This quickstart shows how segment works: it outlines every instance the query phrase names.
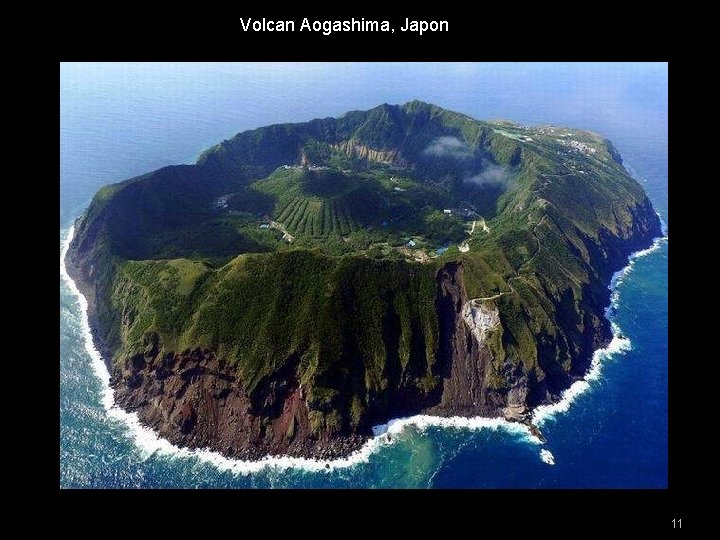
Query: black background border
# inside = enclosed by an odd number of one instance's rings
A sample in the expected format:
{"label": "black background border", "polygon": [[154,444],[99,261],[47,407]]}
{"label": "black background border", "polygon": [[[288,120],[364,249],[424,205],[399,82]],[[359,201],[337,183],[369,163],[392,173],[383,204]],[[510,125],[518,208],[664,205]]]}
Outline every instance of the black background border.
{"label": "black background border", "polygon": [[[484,11],[483,15],[453,14],[443,6],[434,14],[411,9],[397,17],[383,13],[374,16],[369,8],[351,15],[302,13],[298,16],[279,12],[279,6],[268,6],[267,14],[238,7],[223,8],[209,4],[189,12],[177,7],[168,13],[156,13],[124,7],[103,15],[68,9],[58,16],[46,57],[48,100],[49,131],[47,157],[59,150],[59,102],[54,89],[59,83],[59,61],[574,61],[665,61],[670,63],[670,143],[669,178],[674,178],[683,143],[672,134],[681,131],[685,118],[676,113],[675,103],[685,76],[676,50],[670,46],[668,26],[608,9],[590,14],[566,12],[561,15],[511,4]],[[324,529],[332,535],[343,532],[325,528],[321,515],[327,512],[372,533],[385,521],[407,531],[420,524],[428,534],[438,526],[447,534],[455,522],[459,531],[474,530],[478,535],[499,529],[510,535],[525,530],[544,536],[563,532],[604,531],[622,533],[633,530],[647,533],[673,530],[672,519],[683,519],[683,528],[693,528],[697,512],[691,501],[691,487],[698,464],[690,447],[692,414],[684,396],[691,396],[690,374],[677,359],[677,342],[670,338],[669,490],[442,490],[426,491],[378,490],[314,491],[207,491],[199,493],[181,490],[139,491],[94,490],[90,491],[58,490],[57,421],[48,427],[51,471],[42,478],[66,505],[99,503],[110,514],[128,504],[159,509],[162,502],[178,508],[191,504],[198,512],[215,516],[211,525],[238,524],[239,512],[247,518],[260,519],[260,511],[276,512],[279,507],[287,519],[276,520],[278,527]],[[357,18],[388,20],[398,29],[405,18],[449,20],[450,32],[419,35],[403,33],[340,33],[327,36],[313,32],[273,33],[242,32],[239,17],[326,20]],[[674,256],[670,261],[670,281],[683,270],[671,261],[682,260],[683,196],[679,189],[672,189]],[[59,365],[56,378],[48,377],[47,396],[58,396]],[[48,161],[51,175],[59,173],[59,162]],[[680,300],[671,295],[672,313],[678,313]],[[137,519],[120,511],[110,520]],[[182,524],[187,516],[173,512],[175,524]],[[56,205],[47,212],[49,222],[58,210]],[[676,329],[676,317],[671,315],[671,328]],[[140,501],[124,501],[130,495]],[[315,510],[302,511],[306,505]]]}

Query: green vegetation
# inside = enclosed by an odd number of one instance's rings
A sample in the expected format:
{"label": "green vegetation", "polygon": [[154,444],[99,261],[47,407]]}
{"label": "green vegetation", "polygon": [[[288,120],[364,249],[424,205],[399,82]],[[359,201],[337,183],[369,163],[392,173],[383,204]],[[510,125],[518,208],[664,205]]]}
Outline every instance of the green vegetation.
{"label": "green vegetation", "polygon": [[[299,124],[276,125],[244,132],[206,151],[194,166],[170,167],[99,190],[78,228],[70,254],[95,287],[97,316],[103,341],[117,359],[143,352],[156,334],[165,352],[208,346],[235,368],[249,395],[290,361],[311,405],[310,422],[316,433],[361,429],[401,391],[428,397],[440,387],[437,271],[450,261],[461,261],[467,297],[495,297],[502,324],[487,337],[494,358],[489,387],[502,394],[522,375],[558,391],[586,359],[598,334],[609,274],[628,249],[621,243],[659,228],[642,188],[626,174],[611,143],[594,134],[559,128],[527,128],[506,122],[486,123],[418,101]],[[481,214],[490,229],[467,232]],[[443,245],[449,249],[439,256],[434,251]]]}
{"label": "green vegetation", "polygon": [[[435,286],[433,266],[410,265],[403,261],[378,261],[347,257],[329,257],[313,251],[296,250],[272,255],[242,255],[218,270],[210,271],[205,265],[184,260],[154,261],[128,261],[121,265],[113,299],[116,309],[126,313],[122,348],[117,354],[122,357],[144,352],[148,334],[157,333],[166,350],[182,350],[199,346],[213,349],[236,365],[246,390],[251,394],[257,385],[291,358],[301,357],[297,378],[309,386],[309,399],[312,408],[328,414],[352,404],[353,409],[343,421],[356,423],[365,413],[369,402],[386,399],[405,373],[414,373],[409,382],[425,389],[433,387],[439,324],[434,307]],[[389,334],[384,325],[387,318],[401,318],[395,334]],[[346,363],[351,356],[365,375],[361,378]],[[387,362],[389,356],[397,359],[395,365]],[[339,387],[344,389],[342,394],[331,389]]]}
{"label": "green vegetation", "polygon": [[259,192],[271,195],[275,201],[272,218],[283,224],[294,235],[316,238],[324,238],[330,236],[345,236],[373,225],[378,225],[383,213],[384,203],[380,188],[373,179],[347,175],[335,170],[319,170],[315,171],[301,168],[279,169],[268,178],[254,183],[251,187]]}

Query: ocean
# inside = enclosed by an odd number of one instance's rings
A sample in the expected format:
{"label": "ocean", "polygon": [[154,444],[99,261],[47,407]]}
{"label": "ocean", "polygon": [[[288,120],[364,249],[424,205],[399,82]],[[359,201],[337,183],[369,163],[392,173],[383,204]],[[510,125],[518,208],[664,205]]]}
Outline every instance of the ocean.
{"label": "ocean", "polygon": [[[64,488],[315,488],[666,488],[668,480],[668,423],[667,266],[669,241],[666,237],[632,259],[627,268],[616,276],[610,316],[617,334],[607,349],[597,352],[587,380],[574,384],[560,404],[538,410],[535,417],[548,441],[543,445],[523,427],[489,419],[435,419],[426,417],[398,420],[377,428],[378,436],[357,457],[333,463],[283,459],[252,463],[229,460],[215,454],[177,449],[140,426],[135,417],[113,407],[107,372],[88,338],[83,299],[60,267],[60,486]],[[302,121],[390,103],[419,99],[481,119],[507,119],[527,124],[550,124],[595,130],[610,139],[619,150],[629,171],[643,186],[664,222],[668,224],[667,64],[436,63],[378,64],[244,64],[66,63],[61,65],[61,109],[60,252],[66,246],[74,219],[82,213],[99,187],[167,165],[193,162],[202,150],[243,130],[273,123]]]}

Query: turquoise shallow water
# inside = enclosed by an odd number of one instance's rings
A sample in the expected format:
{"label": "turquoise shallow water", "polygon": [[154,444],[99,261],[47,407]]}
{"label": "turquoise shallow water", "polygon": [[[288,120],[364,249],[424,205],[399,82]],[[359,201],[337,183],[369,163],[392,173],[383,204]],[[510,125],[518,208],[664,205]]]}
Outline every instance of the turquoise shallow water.
{"label": "turquoise shallow water", "polygon": [[[613,140],[634,176],[641,181],[658,211],[667,222],[667,65],[516,65],[512,64],[306,65],[79,65],[63,65],[61,72],[61,245],[74,218],[82,212],[97,187],[170,163],[191,162],[202,149],[238,131],[278,121],[298,121],[418,98],[480,118],[505,118],[527,123],[550,123],[593,129]],[[120,415],[108,414],[102,403],[103,384],[85,347],[78,301],[63,279],[60,283],[61,487],[667,487],[667,240],[651,253],[637,259],[618,287],[613,319],[631,342],[630,349],[605,356],[600,374],[566,411],[547,419],[542,427],[549,443],[541,447],[520,430],[409,425],[358,465],[324,471],[266,468],[251,473],[229,470],[198,457],[153,450],[159,445],[137,437]],[[552,454],[554,466],[541,459],[540,449]]]}

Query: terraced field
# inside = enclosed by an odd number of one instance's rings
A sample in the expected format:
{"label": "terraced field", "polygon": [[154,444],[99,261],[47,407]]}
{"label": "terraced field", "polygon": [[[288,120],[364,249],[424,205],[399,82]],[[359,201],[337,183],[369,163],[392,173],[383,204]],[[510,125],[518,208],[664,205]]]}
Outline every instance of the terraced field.
{"label": "terraced field", "polygon": [[267,179],[253,183],[253,189],[273,197],[275,201],[272,217],[294,235],[303,235],[318,238],[333,236],[344,236],[372,225],[378,225],[386,214],[386,202],[378,192],[383,189],[373,181],[328,170],[313,171],[293,169],[280,169]]}
{"label": "terraced field", "polygon": [[326,237],[331,235],[344,236],[375,223],[383,216],[384,202],[378,194],[360,188],[335,198],[323,200],[311,197],[297,196],[278,203],[273,216],[276,221],[283,223],[288,230],[297,235],[309,235],[315,237]]}

